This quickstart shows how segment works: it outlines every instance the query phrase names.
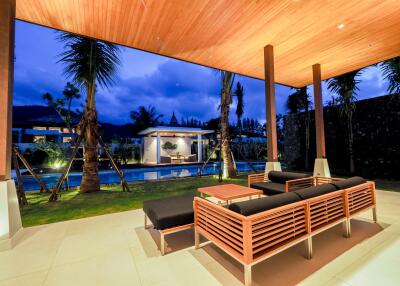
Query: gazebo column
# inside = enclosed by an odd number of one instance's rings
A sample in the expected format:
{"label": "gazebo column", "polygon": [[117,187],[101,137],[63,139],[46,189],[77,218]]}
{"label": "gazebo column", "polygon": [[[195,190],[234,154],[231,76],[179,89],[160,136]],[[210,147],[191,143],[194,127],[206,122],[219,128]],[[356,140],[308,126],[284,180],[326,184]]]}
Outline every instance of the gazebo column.
{"label": "gazebo column", "polygon": [[11,157],[12,131],[12,104],[14,72],[14,47],[15,25],[15,16],[16,0],[2,0],[0,3],[0,251],[12,248],[16,243],[22,232],[22,226],[17,196],[14,182],[11,178]]}
{"label": "gazebo column", "polygon": [[160,133],[157,133],[156,146],[156,153],[157,159],[156,157],[157,164],[160,164],[161,160],[161,142]]}
{"label": "gazebo column", "polygon": [[330,172],[328,162],[326,158],[325,139],[324,125],[323,110],[322,89],[321,84],[321,68],[320,64],[316,64],[312,66],[313,72],[313,81],[314,93],[315,115],[316,141],[316,152],[317,156],[315,160],[314,169],[314,176],[330,177]]}
{"label": "gazebo column", "polygon": [[197,145],[198,147],[198,161],[200,164],[203,160],[202,159],[202,135],[200,134],[198,134],[198,141],[197,139],[198,143]]}
{"label": "gazebo column", "polygon": [[275,94],[274,65],[274,61],[273,46],[269,45],[264,48],[264,56],[265,78],[266,107],[267,150],[267,154],[268,156],[265,170],[266,174],[270,171],[274,170],[281,171],[281,165],[278,161],[277,134],[276,123],[275,100]]}

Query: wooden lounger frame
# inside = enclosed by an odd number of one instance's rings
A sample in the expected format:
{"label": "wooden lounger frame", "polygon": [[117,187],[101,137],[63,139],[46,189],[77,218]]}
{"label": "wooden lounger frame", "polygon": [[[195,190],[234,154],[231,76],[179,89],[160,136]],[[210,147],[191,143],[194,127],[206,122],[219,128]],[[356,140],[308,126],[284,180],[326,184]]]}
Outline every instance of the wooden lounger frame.
{"label": "wooden lounger frame", "polygon": [[[321,232],[338,224],[343,223],[344,237],[349,237],[351,233],[350,224],[350,219],[358,213],[373,208],[373,220],[377,222],[376,211],[376,198],[374,182],[369,181],[360,185],[287,205],[248,216],[244,216],[199,197],[195,197],[194,202],[195,247],[199,249],[199,236],[202,235],[244,265],[244,276],[245,285],[251,285],[251,267],[256,264],[300,242],[305,242],[306,248],[306,256],[309,260],[312,256],[312,237]],[[313,186],[341,179],[313,177]]]}
{"label": "wooden lounger frame", "polygon": [[[295,179],[286,181],[285,186],[285,191],[287,192],[309,187],[315,185],[315,178],[313,177],[306,177],[308,178]],[[269,182],[268,177],[268,175],[264,173],[260,174],[254,174],[248,175],[248,185],[249,189],[252,183],[261,182]]]}
{"label": "wooden lounger frame", "polygon": [[[160,237],[160,245],[158,246],[162,256],[163,255],[165,254],[165,235],[171,234],[177,232],[193,228],[194,226],[193,222],[192,224],[188,224],[174,227],[166,229],[160,230],[159,229]],[[148,215],[144,214],[144,228],[147,229],[150,227],[147,224],[147,216]]]}

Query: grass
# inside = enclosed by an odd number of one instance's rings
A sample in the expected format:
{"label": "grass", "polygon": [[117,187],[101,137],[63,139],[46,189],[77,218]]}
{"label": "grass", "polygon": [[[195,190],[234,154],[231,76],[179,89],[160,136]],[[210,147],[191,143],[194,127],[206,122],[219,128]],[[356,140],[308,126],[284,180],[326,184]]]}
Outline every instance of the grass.
{"label": "grass", "polygon": [[[130,184],[131,193],[122,192],[120,185],[104,186],[100,192],[81,194],[76,188],[68,192],[63,192],[57,201],[52,203],[48,203],[49,194],[33,193],[26,192],[29,205],[21,208],[22,223],[24,227],[32,226],[88,217],[142,208],[143,201],[153,199],[182,194],[195,191],[200,187],[210,186],[219,184],[218,179],[210,176],[199,178],[183,178],[164,181],[154,181]],[[236,179],[224,180],[223,184],[232,183],[243,185],[247,185],[247,176],[241,176]]]}

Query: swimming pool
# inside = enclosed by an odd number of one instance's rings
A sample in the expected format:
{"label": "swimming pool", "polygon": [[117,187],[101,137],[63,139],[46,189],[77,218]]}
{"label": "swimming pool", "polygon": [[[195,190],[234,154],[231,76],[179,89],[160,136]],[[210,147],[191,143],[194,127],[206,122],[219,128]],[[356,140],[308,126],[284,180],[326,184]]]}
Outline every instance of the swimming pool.
{"label": "swimming pool", "polygon": [[[183,165],[179,166],[168,166],[148,168],[132,169],[123,169],[125,177],[128,182],[150,180],[155,180],[168,178],[172,178],[196,176],[201,166],[201,165]],[[120,180],[113,170],[108,171],[103,171],[99,172],[100,182],[102,184],[112,184],[119,183]],[[40,176],[48,188],[54,187],[61,175],[60,173],[52,173]],[[23,178],[23,186],[26,191],[38,190],[40,188],[36,181],[32,178]],[[202,174],[207,175],[218,174],[219,170],[219,163],[209,163],[203,170]],[[82,175],[79,171],[75,173],[70,173],[69,178],[69,182],[71,187],[79,186],[81,181]],[[239,172],[251,171],[251,169],[246,162],[237,162],[237,168]],[[266,163],[258,162],[252,165],[258,170],[264,170]]]}

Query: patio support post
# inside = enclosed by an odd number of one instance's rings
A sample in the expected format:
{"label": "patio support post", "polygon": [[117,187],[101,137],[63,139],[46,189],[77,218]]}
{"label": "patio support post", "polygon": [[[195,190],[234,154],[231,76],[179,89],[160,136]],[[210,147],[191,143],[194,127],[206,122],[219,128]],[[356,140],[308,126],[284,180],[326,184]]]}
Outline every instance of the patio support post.
{"label": "patio support post", "polygon": [[281,171],[281,167],[280,162],[278,162],[277,134],[276,123],[275,98],[275,94],[274,65],[274,61],[273,46],[269,45],[264,48],[264,56],[265,78],[265,84],[266,106],[266,119],[267,149],[267,153],[268,157],[265,170],[266,174],[270,171],[274,170]]}
{"label": "patio support post", "polygon": [[161,144],[160,139],[160,133],[157,133],[156,145],[157,151],[156,149],[157,159],[157,164],[160,164],[161,160],[160,161],[161,157],[161,149],[160,142]]}
{"label": "patio support post", "polygon": [[12,142],[12,118],[11,114],[12,110],[13,83],[14,77],[14,48],[15,26],[15,18],[16,0],[2,0],[0,3],[0,251],[12,248],[17,242],[22,233],[22,227],[16,190],[14,181],[11,178],[11,164]]}
{"label": "patio support post", "polygon": [[316,139],[316,149],[317,156],[315,160],[314,169],[314,176],[331,177],[328,162],[326,158],[325,139],[323,109],[322,91],[321,84],[321,68],[320,64],[316,64],[312,66],[313,74],[314,99],[315,109],[315,117]]}
{"label": "patio support post", "polygon": [[202,135],[200,134],[198,134],[198,141],[197,139],[198,143],[198,163],[201,163],[203,161],[202,158]]}

